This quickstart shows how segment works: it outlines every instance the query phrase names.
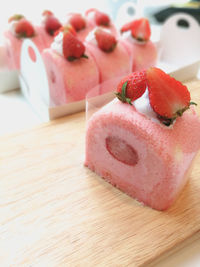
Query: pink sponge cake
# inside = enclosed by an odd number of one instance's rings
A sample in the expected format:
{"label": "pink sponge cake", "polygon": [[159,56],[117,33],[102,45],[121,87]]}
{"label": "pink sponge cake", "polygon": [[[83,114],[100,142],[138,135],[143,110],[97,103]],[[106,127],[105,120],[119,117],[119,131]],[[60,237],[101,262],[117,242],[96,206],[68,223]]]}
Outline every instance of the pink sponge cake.
{"label": "pink sponge cake", "polygon": [[100,89],[100,94],[105,93],[113,87],[113,91],[117,85],[116,82],[117,81],[116,77],[122,77],[131,73],[131,68],[132,64],[128,53],[126,49],[122,43],[118,40],[109,32],[101,28],[97,28],[92,32],[91,32],[87,39],[86,45],[88,49],[91,53],[95,60],[99,70],[100,74],[100,82],[102,83]]}
{"label": "pink sponge cake", "polygon": [[42,54],[42,57],[44,61],[48,77],[50,94],[51,101],[51,105],[55,106],[58,105],[63,105],[71,102],[83,100],[88,91],[94,87],[98,86],[99,82],[99,72],[95,62],[88,50],[85,50],[84,44],[70,31],[65,29],[64,32],[59,32],[54,41],[50,49],[45,49]]}
{"label": "pink sponge cake", "polygon": [[147,19],[143,18],[137,20],[135,20],[127,24],[122,27],[121,32],[123,35],[123,42],[126,47],[129,54],[132,58],[132,71],[134,71],[146,69],[152,66],[155,66],[157,61],[157,50],[155,45],[151,42],[150,38],[151,32],[149,23]]}
{"label": "pink sponge cake", "polygon": [[164,210],[170,207],[175,200],[188,179],[188,171],[195,156],[200,147],[200,120],[193,108],[188,108],[195,103],[190,102],[190,94],[186,87],[159,69],[155,68],[151,68],[146,71],[136,72],[123,79],[119,85],[117,96],[120,99],[115,99],[93,115],[90,119],[88,124],[86,138],[86,154],[85,165],[116,187],[146,205],[158,210]]}
{"label": "pink sponge cake", "polygon": [[96,27],[100,27],[107,30],[112,33],[115,37],[118,37],[118,32],[114,24],[111,20],[109,16],[107,14],[100,11],[94,8],[91,8],[86,11],[86,16],[88,20],[88,23],[93,30]]}
{"label": "pink sponge cake", "polygon": [[9,69],[18,70],[20,69],[20,60],[22,41],[23,43],[24,38],[31,38],[38,48],[40,52],[48,45],[49,41],[48,42],[48,37],[43,27],[38,26],[34,27],[33,26],[23,15],[13,15],[9,20],[10,26],[10,30],[9,30],[4,33],[6,44],[6,59],[7,65]]}

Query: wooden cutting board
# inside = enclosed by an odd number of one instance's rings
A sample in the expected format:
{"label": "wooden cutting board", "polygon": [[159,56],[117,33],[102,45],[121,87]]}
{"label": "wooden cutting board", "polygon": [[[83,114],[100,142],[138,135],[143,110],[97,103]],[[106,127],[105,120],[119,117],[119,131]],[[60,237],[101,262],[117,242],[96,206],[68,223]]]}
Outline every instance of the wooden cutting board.
{"label": "wooden cutting board", "polygon": [[[17,134],[0,138],[0,266],[48,266],[146,266],[165,253],[174,249],[187,239],[200,231],[200,155],[196,158],[190,180],[176,203],[167,212],[159,212],[143,206],[110,185],[83,166],[84,156],[85,113],[79,113]],[[188,84],[192,92],[193,100],[200,103],[200,82],[193,81]],[[200,104],[196,109],[200,111]]]}

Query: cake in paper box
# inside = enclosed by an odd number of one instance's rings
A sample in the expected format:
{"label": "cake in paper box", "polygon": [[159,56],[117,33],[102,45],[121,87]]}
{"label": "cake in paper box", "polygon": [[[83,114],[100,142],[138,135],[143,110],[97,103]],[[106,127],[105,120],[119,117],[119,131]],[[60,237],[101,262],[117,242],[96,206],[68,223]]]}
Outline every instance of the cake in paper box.
{"label": "cake in paper box", "polygon": [[165,210],[171,206],[179,194],[189,178],[188,171],[196,154],[200,147],[200,120],[194,109],[195,103],[191,102],[190,94],[186,86],[185,86],[158,68],[152,67],[144,71],[135,72],[122,79],[117,88],[116,98],[92,115],[88,122],[86,137],[86,146],[85,165],[102,177],[107,181],[140,202],[153,208],[159,210]]}
{"label": "cake in paper box", "polygon": [[[79,101],[84,101],[87,94],[93,88],[99,88],[99,95],[109,92],[116,87],[118,82],[117,78],[129,74],[132,70],[133,60],[123,40],[117,35],[113,24],[107,15],[106,17],[108,20],[105,25],[101,25],[100,18],[105,19],[105,14],[101,13],[96,10],[92,10],[87,14],[92,13],[97,14],[98,21],[92,24],[92,17],[89,24],[88,18],[75,13],[70,14],[67,21],[72,23],[63,26],[55,33],[54,40],[49,48],[42,51],[41,56],[46,73],[46,77],[48,81],[49,101],[49,107],[55,107],[62,106],[64,111],[64,105],[68,110],[69,104],[77,102],[77,106],[83,104]],[[84,37],[79,38],[80,31],[88,30],[84,28],[91,24],[93,29],[85,39],[85,41],[81,40]],[[31,89],[31,80],[27,81],[25,71],[21,70],[22,75]],[[148,59],[147,59],[150,66],[154,63]],[[28,64],[24,64],[24,68],[28,68]],[[142,29],[142,32],[146,32],[146,29]],[[35,67],[36,72],[40,69]],[[143,24],[143,19],[139,23]],[[96,24],[100,24],[97,28]],[[36,61],[34,65],[38,65]],[[38,79],[40,74],[38,72]]]}

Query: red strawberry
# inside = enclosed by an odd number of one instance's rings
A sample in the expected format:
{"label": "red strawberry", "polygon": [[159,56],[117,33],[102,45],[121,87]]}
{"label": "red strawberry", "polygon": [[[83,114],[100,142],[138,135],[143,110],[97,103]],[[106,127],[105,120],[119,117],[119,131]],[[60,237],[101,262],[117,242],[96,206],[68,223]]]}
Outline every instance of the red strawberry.
{"label": "red strawberry", "polygon": [[110,33],[99,28],[95,32],[95,37],[98,44],[98,47],[105,52],[112,52],[115,48],[117,44],[117,40],[116,40],[115,36]]}
{"label": "red strawberry", "polygon": [[108,15],[104,13],[97,10],[96,9],[95,17],[95,21],[98,26],[109,26],[110,22],[110,19]]}
{"label": "red strawberry", "polygon": [[133,26],[131,30],[132,36],[138,40],[139,41],[147,41],[149,40],[151,35],[151,31],[149,21],[145,18],[140,18],[142,19],[135,20]]}
{"label": "red strawberry", "polygon": [[48,34],[53,35],[54,35],[55,32],[61,27],[62,27],[61,23],[59,21],[54,15],[51,11],[45,10],[42,15],[43,15],[45,19],[44,20],[44,25],[46,30]]}
{"label": "red strawberry", "polygon": [[158,115],[158,116],[164,124],[169,125],[179,116],[182,116],[183,112],[188,109],[190,105],[196,103],[190,102],[190,93],[187,88],[187,87],[164,72],[160,69],[153,67],[147,70],[147,82],[149,94],[150,104],[152,108]]}
{"label": "red strawberry", "polygon": [[60,33],[61,32],[67,33],[68,32],[72,33],[75,37],[76,36],[76,32],[73,26],[69,24],[66,25],[61,27],[54,33],[54,37]]}
{"label": "red strawberry", "polygon": [[110,22],[110,19],[108,15],[94,8],[91,8],[87,10],[85,14],[86,14],[87,17],[89,13],[94,12],[94,17],[96,25],[101,26],[109,26]]}
{"label": "red strawberry", "polygon": [[14,15],[11,17],[10,17],[8,21],[9,23],[13,21],[18,21],[23,18],[24,18],[24,16],[20,14],[16,14]]}
{"label": "red strawberry", "polygon": [[72,15],[69,20],[69,23],[73,26],[76,31],[79,31],[85,28],[86,26],[86,22],[84,18],[83,18],[81,14],[77,14],[76,12],[76,14],[72,14]]}
{"label": "red strawberry", "polygon": [[134,22],[135,21],[132,21],[128,23],[124,25],[123,25],[120,31],[121,33],[131,30],[133,26]]}
{"label": "red strawberry", "polygon": [[16,23],[15,28],[15,32],[17,36],[17,37],[22,38],[33,37],[35,34],[34,29],[32,25],[29,21],[24,18],[21,19]]}
{"label": "red strawberry", "polygon": [[132,104],[131,102],[137,99],[143,95],[146,89],[147,84],[146,77],[146,71],[144,70],[145,71],[140,71],[134,72],[121,80],[117,88],[117,92],[116,95],[120,101],[133,105]]}
{"label": "red strawberry", "polygon": [[52,12],[48,10],[44,10],[42,14],[42,16],[49,16],[54,15],[53,12]]}
{"label": "red strawberry", "polygon": [[63,39],[63,54],[66,59],[70,61],[75,61],[73,60],[78,59],[82,57],[89,58],[84,54],[85,52],[85,47],[83,43],[75,36],[72,33],[68,32],[69,33],[65,33]]}
{"label": "red strawberry", "polygon": [[132,36],[139,41],[147,41],[149,40],[151,35],[151,31],[149,21],[145,18],[141,18],[128,23],[124,25],[121,29],[121,33],[131,30]]}

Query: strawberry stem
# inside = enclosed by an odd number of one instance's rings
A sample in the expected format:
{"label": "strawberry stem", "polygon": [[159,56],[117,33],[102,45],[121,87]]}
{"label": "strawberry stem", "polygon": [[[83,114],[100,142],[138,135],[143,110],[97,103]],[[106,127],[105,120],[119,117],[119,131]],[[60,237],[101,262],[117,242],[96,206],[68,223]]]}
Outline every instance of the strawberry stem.
{"label": "strawberry stem", "polygon": [[84,54],[80,57],[88,59],[88,56],[85,54]]}
{"label": "strawberry stem", "polygon": [[124,103],[128,103],[128,104],[132,105],[131,100],[131,99],[126,97],[126,89],[128,81],[126,81],[123,85],[121,90],[121,94],[120,92],[116,93],[115,94],[118,99]]}
{"label": "strawberry stem", "polygon": [[197,106],[197,103],[193,102],[190,102],[189,105],[193,105]]}

